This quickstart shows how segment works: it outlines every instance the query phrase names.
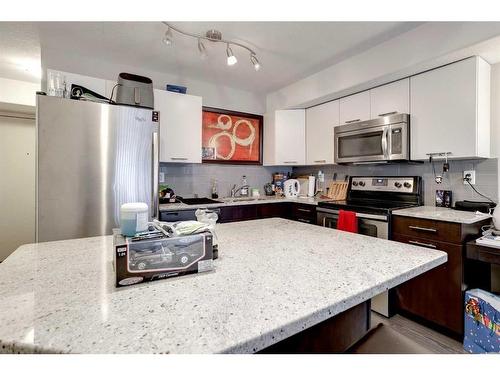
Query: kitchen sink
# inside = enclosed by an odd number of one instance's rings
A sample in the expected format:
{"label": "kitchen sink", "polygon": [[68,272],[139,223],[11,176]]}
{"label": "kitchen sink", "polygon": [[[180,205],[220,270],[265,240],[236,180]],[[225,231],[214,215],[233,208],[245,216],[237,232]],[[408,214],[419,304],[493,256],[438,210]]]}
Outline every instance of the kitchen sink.
{"label": "kitchen sink", "polygon": [[200,198],[179,198],[180,201],[188,205],[192,205],[209,204],[223,203],[223,202],[204,197]]}

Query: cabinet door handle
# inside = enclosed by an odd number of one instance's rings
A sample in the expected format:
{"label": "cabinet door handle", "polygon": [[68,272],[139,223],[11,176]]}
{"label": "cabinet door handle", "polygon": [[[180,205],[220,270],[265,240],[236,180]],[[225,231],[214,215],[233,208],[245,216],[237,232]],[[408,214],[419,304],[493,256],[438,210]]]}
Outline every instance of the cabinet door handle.
{"label": "cabinet door handle", "polygon": [[297,163],[297,161],[284,161],[285,164],[290,164]]}
{"label": "cabinet door handle", "polygon": [[300,218],[296,219],[301,222],[308,223],[310,223],[310,220]]}
{"label": "cabinet door handle", "polygon": [[324,160],[315,160],[314,163],[326,163],[326,159],[322,159]]}
{"label": "cabinet door handle", "polygon": [[399,113],[396,111],[391,111],[393,112],[388,112],[380,114],[377,115],[380,117],[391,115]]}
{"label": "cabinet door handle", "polygon": [[188,160],[188,158],[184,157],[171,157],[171,160]]}
{"label": "cabinet door handle", "polygon": [[436,245],[428,243],[425,243],[413,240],[411,240],[407,241],[411,244],[412,244],[425,247],[436,249],[437,247]]}
{"label": "cabinet door handle", "polygon": [[412,225],[408,226],[408,228],[413,230],[422,231],[428,232],[437,233],[437,229],[433,228],[428,228],[416,226],[411,226]]}
{"label": "cabinet door handle", "polygon": [[302,208],[297,208],[298,212],[299,211],[310,213],[312,212],[311,210]]}
{"label": "cabinet door handle", "polygon": [[360,119],[355,119],[351,120],[345,121],[346,124],[352,123],[360,121]]}

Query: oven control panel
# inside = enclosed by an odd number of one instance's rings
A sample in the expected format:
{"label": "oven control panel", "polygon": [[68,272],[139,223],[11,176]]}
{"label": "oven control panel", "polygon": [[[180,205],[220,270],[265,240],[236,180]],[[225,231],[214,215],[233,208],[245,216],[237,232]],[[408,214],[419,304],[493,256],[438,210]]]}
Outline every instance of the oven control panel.
{"label": "oven control panel", "polygon": [[414,186],[415,180],[411,177],[353,177],[351,183],[351,190],[364,191],[378,191],[391,192],[414,193]]}

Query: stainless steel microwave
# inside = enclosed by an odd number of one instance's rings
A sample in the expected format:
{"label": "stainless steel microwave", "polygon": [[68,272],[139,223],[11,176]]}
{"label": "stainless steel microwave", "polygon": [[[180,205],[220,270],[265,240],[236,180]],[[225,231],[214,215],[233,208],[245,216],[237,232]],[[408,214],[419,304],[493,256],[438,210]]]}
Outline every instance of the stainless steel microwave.
{"label": "stainless steel microwave", "polygon": [[410,157],[409,149],[410,145],[409,136],[410,132],[409,125],[409,114],[396,114],[372,120],[360,122],[353,124],[336,126],[334,130],[335,153],[334,157],[335,163],[342,164],[354,164],[381,163],[399,161],[408,161]]}

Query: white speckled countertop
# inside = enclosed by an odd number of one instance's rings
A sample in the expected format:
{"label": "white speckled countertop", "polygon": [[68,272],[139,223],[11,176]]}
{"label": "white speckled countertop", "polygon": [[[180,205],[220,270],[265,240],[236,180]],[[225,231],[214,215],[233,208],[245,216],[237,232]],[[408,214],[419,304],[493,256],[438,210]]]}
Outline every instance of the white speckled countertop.
{"label": "white speckled countertop", "polygon": [[115,289],[112,259],[111,236],[23,245],[0,265],[0,350],[6,352],[127,353],[211,353],[215,352],[246,353],[257,351],[350,308],[384,291],[445,262],[447,258],[443,252],[282,219],[274,218],[217,225],[220,253],[215,272],[151,282],[123,288]]}
{"label": "white speckled countertop", "polygon": [[418,206],[420,207],[415,207],[398,210],[393,211],[393,215],[419,218],[450,222],[465,224],[471,224],[491,218],[491,215],[487,214],[456,210],[448,208],[431,206]]}
{"label": "white speckled countertop", "polygon": [[306,197],[290,198],[271,196],[261,196],[257,198],[252,197],[244,198],[222,198],[214,199],[219,201],[221,203],[193,205],[188,205],[184,203],[180,203],[160,204],[159,211],[167,211],[190,210],[200,208],[213,208],[229,206],[236,206],[258,204],[262,204],[286,202],[302,203],[312,205],[317,205],[318,202],[332,200],[328,199],[313,197]]}

